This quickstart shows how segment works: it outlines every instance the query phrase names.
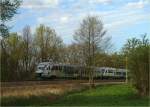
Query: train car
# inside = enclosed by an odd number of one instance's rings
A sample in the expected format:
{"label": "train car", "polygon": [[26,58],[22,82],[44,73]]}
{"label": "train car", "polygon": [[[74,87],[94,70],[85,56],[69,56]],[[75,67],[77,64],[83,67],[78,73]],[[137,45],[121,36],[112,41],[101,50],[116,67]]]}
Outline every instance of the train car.
{"label": "train car", "polygon": [[102,74],[101,77],[103,79],[125,79],[126,78],[126,74],[127,70],[126,69],[122,69],[107,67],[101,67],[100,69]]}
{"label": "train car", "polygon": [[53,65],[49,62],[41,62],[43,63],[39,63],[35,72],[35,73],[37,77],[38,78],[43,77],[43,76],[48,74],[49,70],[48,69],[50,68],[47,68],[51,66],[49,65]]}
{"label": "train car", "polygon": [[[35,72],[38,78],[80,78],[80,79],[84,78],[88,78],[89,76],[88,71],[87,73],[86,67],[78,65],[62,64],[56,64],[48,62],[41,62],[43,63],[39,63],[39,66],[38,64],[37,68],[36,72]],[[107,79],[111,78],[116,79],[120,78],[119,79],[127,77],[126,76],[126,70],[124,69],[119,69],[107,67],[93,67],[95,68],[91,67],[94,69],[93,73],[93,77],[96,78]]]}
{"label": "train car", "polygon": [[114,78],[119,79],[125,79],[126,77],[126,73],[129,72],[125,69],[116,69],[116,71],[114,77]]}
{"label": "train car", "polygon": [[46,62],[42,63],[39,63],[39,65],[37,67],[36,73],[35,71],[37,77],[40,78],[57,78],[55,77],[60,78],[72,78],[79,77],[81,73],[80,66],[71,65],[65,64],[54,64]]}
{"label": "train car", "polygon": [[102,74],[101,77],[103,79],[105,79],[114,78],[116,69],[115,68],[105,67],[101,67],[100,69]]}

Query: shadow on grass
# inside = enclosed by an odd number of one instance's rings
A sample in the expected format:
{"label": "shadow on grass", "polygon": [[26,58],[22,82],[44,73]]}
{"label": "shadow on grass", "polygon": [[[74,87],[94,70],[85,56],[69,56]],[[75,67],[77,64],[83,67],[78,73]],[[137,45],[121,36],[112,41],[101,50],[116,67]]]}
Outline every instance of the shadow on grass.
{"label": "shadow on grass", "polygon": [[49,103],[55,100],[59,97],[61,96],[50,94],[46,94],[48,95],[36,96],[31,95],[33,96],[23,97],[17,97],[19,96],[15,97],[10,96],[12,97],[2,97],[1,100],[1,106],[41,106],[46,105],[44,106],[51,104]]}

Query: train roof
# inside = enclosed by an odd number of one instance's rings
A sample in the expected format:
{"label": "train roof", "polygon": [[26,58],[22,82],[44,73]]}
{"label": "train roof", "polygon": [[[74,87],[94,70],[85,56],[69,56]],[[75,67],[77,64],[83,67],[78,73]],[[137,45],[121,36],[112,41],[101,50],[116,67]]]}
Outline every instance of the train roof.
{"label": "train roof", "polygon": [[[58,63],[46,62],[42,62],[37,65],[39,66],[51,65],[54,66],[63,66],[76,67],[85,67],[82,65],[74,65],[70,64]],[[126,69],[114,68],[110,67],[94,67],[98,70],[99,69],[110,69],[108,70],[112,69],[110,70],[116,70],[117,69],[117,71],[126,71]]]}
{"label": "train roof", "polygon": [[80,67],[78,66],[83,67],[81,65],[77,65],[65,64],[59,63],[61,64],[53,64],[51,65],[58,66],[64,66],[77,67],[77,66]]}
{"label": "train roof", "polygon": [[53,64],[51,62],[42,62],[37,65],[42,65]]}
{"label": "train roof", "polygon": [[101,69],[111,69],[115,70],[117,68],[107,67],[98,67]]}

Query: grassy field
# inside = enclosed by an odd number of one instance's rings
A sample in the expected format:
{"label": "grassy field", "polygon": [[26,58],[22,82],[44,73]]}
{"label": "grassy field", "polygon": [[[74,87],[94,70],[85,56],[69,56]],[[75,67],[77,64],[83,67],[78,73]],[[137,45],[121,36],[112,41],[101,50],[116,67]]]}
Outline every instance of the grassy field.
{"label": "grassy field", "polygon": [[111,105],[116,106],[148,106],[148,98],[143,98],[139,97],[136,93],[136,90],[130,86],[128,85],[107,85],[105,86],[100,86],[94,89],[88,90],[82,92],[76,93],[71,94],[64,97],[53,103],[52,105],[57,105],[72,106],[76,105],[77,106],[113,106]]}
{"label": "grassy field", "polygon": [[37,85],[33,84],[35,85],[28,85],[16,86],[16,85],[12,87],[1,87],[1,95],[0,99],[2,107],[3,106],[23,106],[36,105],[34,106],[41,105],[49,105],[51,101],[52,102],[58,98],[59,98],[65,94],[72,92],[76,92],[81,90],[85,88],[86,87],[79,84],[55,84],[41,85]]}
{"label": "grassy field", "polygon": [[94,89],[78,90],[74,90],[72,93],[71,91],[63,94],[61,95],[49,93],[44,93],[46,94],[35,96],[37,95],[28,96],[20,97],[22,96],[15,97],[17,96],[2,97],[1,102],[2,105],[17,106],[17,105],[24,106],[43,106],[41,105],[50,106],[109,106],[111,105],[116,106],[114,105],[123,106],[148,106],[148,98],[142,98],[137,95],[136,90],[129,85],[125,85],[123,84],[121,85],[103,85],[99,86]]}

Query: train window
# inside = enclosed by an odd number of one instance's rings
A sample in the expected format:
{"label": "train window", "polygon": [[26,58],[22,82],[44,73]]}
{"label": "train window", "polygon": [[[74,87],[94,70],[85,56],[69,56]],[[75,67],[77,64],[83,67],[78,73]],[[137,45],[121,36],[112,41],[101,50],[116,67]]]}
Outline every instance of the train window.
{"label": "train window", "polygon": [[38,67],[38,69],[43,70],[46,68],[44,67]]}
{"label": "train window", "polygon": [[124,77],[126,74],[126,72],[123,72]]}
{"label": "train window", "polygon": [[105,71],[105,69],[100,70],[104,73]]}
{"label": "train window", "polygon": [[59,70],[58,66],[54,66],[53,65],[52,70]]}
{"label": "train window", "polygon": [[113,73],[113,70],[108,70],[108,73]]}
{"label": "train window", "polygon": [[61,70],[61,66],[58,66],[58,70]]}
{"label": "train window", "polygon": [[116,72],[117,75],[121,75],[121,72]]}
{"label": "train window", "polygon": [[50,71],[50,66],[48,68]]}

